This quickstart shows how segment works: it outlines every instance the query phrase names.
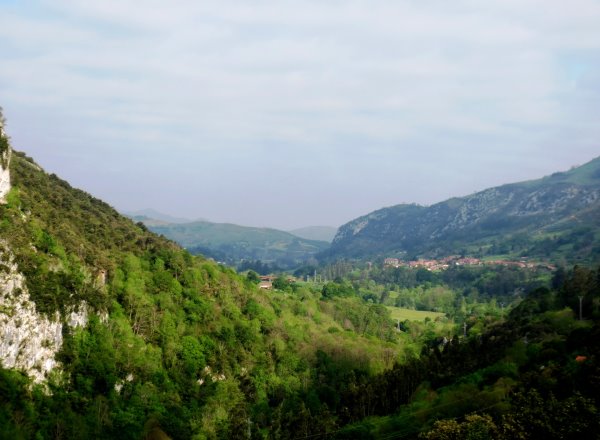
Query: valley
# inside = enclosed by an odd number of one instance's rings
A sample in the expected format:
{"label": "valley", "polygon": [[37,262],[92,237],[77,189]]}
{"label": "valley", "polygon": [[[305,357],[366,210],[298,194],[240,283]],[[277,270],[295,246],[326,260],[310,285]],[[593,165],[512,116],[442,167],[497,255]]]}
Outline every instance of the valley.
{"label": "valley", "polygon": [[0,1],[0,440],[600,440],[600,0],[438,1],[134,1]]}
{"label": "valley", "polygon": [[429,207],[401,206],[381,210],[341,226],[331,245],[275,230],[199,221],[178,223],[122,216],[108,204],[48,173],[26,154],[12,150],[3,135],[2,172],[9,180],[2,193],[0,232],[0,416],[1,438],[255,439],[527,438],[587,438],[598,431],[600,286],[597,252],[597,160],[579,169],[526,184],[517,184]]}

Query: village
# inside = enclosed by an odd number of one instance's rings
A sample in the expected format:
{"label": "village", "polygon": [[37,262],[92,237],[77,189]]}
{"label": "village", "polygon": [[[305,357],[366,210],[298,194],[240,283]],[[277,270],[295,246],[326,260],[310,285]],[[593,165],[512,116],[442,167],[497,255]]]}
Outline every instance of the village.
{"label": "village", "polygon": [[545,263],[530,262],[525,259],[519,261],[503,260],[486,260],[470,257],[465,257],[453,255],[445,257],[441,259],[422,259],[411,261],[404,261],[397,258],[386,258],[383,263],[384,268],[398,268],[402,267],[409,268],[422,268],[431,271],[442,271],[454,266],[475,266],[492,265],[510,267],[527,268],[531,269],[539,267],[544,267],[550,270],[556,269],[555,266]]}
{"label": "village", "polygon": [[[518,261],[511,260],[493,259],[487,260],[471,257],[467,257],[456,255],[452,255],[439,259],[422,259],[407,261],[392,257],[385,258],[383,264],[384,269],[394,268],[425,269],[429,271],[443,271],[452,267],[469,266],[498,266],[528,269],[544,268],[552,271],[556,270],[556,266],[545,262],[538,262],[528,261],[526,257]],[[304,280],[289,275],[283,277],[279,275],[269,274],[271,275],[260,275],[258,287],[261,289],[270,290],[274,288],[273,284],[278,277],[289,283],[294,283]],[[319,276],[315,270],[313,282],[327,282],[327,277]],[[311,276],[306,275],[306,282],[311,281]],[[369,269],[373,263],[368,262]]]}

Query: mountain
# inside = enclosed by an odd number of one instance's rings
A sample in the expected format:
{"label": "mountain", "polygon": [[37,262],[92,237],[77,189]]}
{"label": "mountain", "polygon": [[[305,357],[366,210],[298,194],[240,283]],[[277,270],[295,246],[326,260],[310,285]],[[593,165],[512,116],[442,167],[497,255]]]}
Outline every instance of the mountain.
{"label": "mountain", "polygon": [[232,265],[237,265],[243,260],[257,260],[284,268],[292,268],[306,262],[316,254],[328,248],[329,244],[323,241],[308,240],[277,229],[248,227],[224,223],[215,223],[202,221],[180,224],[157,224],[144,221],[152,231],[174,240],[193,254],[201,254]]}
{"label": "mountain", "polygon": [[133,212],[123,212],[124,215],[137,221],[139,221],[142,219],[150,219],[159,221],[165,223],[188,223],[192,221],[192,220],[184,218],[175,217],[158,211],[151,208],[147,208],[145,209]]}
{"label": "mountain", "polygon": [[[23,153],[12,152],[2,132],[0,111],[0,439],[212,439],[497,438],[596,438],[599,430],[598,412],[600,391],[598,287],[600,273],[578,266],[568,272],[558,270],[552,281],[557,290],[537,289],[510,310],[463,300],[456,323],[446,317],[424,322],[393,322],[387,307],[373,302],[379,295],[401,294],[355,274],[367,286],[374,285],[371,294],[347,280],[322,284],[281,281],[281,290],[261,291],[251,277],[242,277],[229,268],[188,253],[173,242],[124,217],[107,204],[44,170]],[[444,287],[428,287],[437,298],[447,296]],[[426,294],[423,289],[401,289],[419,296]]]}
{"label": "mountain", "polygon": [[95,439],[294,438],[300,431],[309,436],[337,429],[331,410],[335,401],[335,382],[323,383],[328,372],[348,371],[357,377],[378,373],[402,359],[405,343],[395,330],[386,307],[365,303],[359,298],[331,298],[324,302],[318,285],[284,283],[281,290],[268,292],[226,267],[188,253],[173,242],[124,217],[107,204],[41,168],[23,153],[12,152],[0,129],[0,438],[13,439],[55,438]]}
{"label": "mountain", "polygon": [[309,226],[306,227],[295,229],[288,232],[299,237],[311,240],[323,241],[331,243],[335,236],[337,231],[337,228],[329,226]]}
{"label": "mountain", "polygon": [[459,253],[480,256],[532,257],[560,261],[588,261],[600,259],[600,157],[585,165],[536,180],[510,184],[488,189],[466,197],[454,198],[429,206],[404,204],[381,209],[351,221],[339,228],[329,251],[321,255],[327,258],[358,258],[380,256],[397,256],[407,258],[445,256]]}

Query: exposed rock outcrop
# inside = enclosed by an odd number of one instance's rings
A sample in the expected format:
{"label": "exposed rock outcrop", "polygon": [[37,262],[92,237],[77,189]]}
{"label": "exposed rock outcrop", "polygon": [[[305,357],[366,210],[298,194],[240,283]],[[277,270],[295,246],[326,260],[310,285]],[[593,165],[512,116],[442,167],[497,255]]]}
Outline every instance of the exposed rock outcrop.
{"label": "exposed rock outcrop", "polygon": [[6,203],[6,196],[11,189],[10,176],[10,172],[9,170],[11,151],[9,146],[2,127],[0,124],[0,143],[2,147],[0,150],[0,203]]}
{"label": "exposed rock outcrop", "polygon": [[[5,368],[13,368],[22,370],[37,382],[43,382],[49,373],[59,365],[55,358],[62,345],[62,317],[57,313],[53,319],[49,319],[36,311],[36,306],[30,299],[24,277],[19,271],[13,257],[5,244],[0,244],[0,364]],[[78,310],[72,310],[66,320],[66,324],[71,327],[86,326],[88,317],[88,312],[85,304],[81,304]]]}

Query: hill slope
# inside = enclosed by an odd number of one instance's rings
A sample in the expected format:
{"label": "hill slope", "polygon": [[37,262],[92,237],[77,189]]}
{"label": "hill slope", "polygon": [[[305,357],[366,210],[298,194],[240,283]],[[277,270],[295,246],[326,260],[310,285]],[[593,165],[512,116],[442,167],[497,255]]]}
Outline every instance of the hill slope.
{"label": "hill slope", "polygon": [[340,228],[327,255],[331,258],[347,257],[352,258],[380,255],[416,257],[421,256],[439,256],[460,253],[485,256],[492,255],[531,256],[558,260],[566,257],[571,261],[598,259],[600,252],[597,242],[600,226],[600,157],[582,166],[537,180],[505,185],[488,189],[466,197],[451,199],[428,207],[416,205],[400,205],[381,209],[347,223]]}
{"label": "hill slope", "polygon": [[248,227],[231,224],[200,221],[182,224],[171,224],[161,225],[144,221],[152,231],[174,240],[193,254],[201,254],[235,266],[243,260],[260,260],[266,263],[271,263],[284,268],[290,268],[305,262],[319,252],[325,250],[328,246],[328,242],[304,239],[283,231],[267,228],[260,228]]}
{"label": "hill slope", "polygon": [[320,290],[299,286],[287,291],[265,292],[227,268],[188,253],[174,243],[125,218],[103,202],[45,172],[25,154],[2,150],[1,174],[10,178],[0,203],[0,438],[175,438],[246,438],[249,428],[253,438],[294,437],[300,423],[310,435],[335,422],[316,390],[320,386],[315,368],[320,362],[370,375],[389,367],[402,356],[402,344],[384,307],[355,301],[321,303]]}

